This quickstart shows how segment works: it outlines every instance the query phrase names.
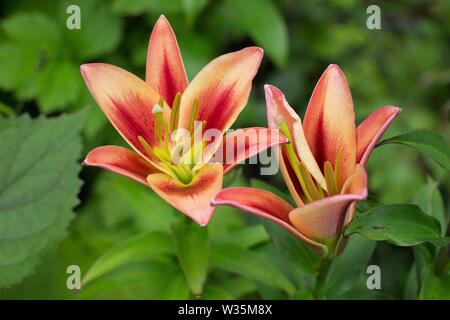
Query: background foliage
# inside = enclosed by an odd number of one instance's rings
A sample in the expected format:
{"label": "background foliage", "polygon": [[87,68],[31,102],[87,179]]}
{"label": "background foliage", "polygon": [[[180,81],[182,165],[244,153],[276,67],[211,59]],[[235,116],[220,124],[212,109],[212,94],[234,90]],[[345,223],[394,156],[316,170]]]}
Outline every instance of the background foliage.
{"label": "background foliage", "polygon": [[[434,129],[449,138],[450,99],[448,92],[450,80],[450,1],[381,1],[382,30],[368,30],[366,8],[372,1],[342,0],[323,1],[265,0],[72,0],[44,1],[19,0],[0,3],[0,115],[1,152],[0,157],[0,288],[0,298],[189,298],[203,289],[202,298],[312,298],[308,288],[317,267],[317,258],[301,245],[294,245],[290,235],[270,224],[261,225],[261,221],[232,208],[219,208],[205,234],[188,224],[154,193],[132,181],[97,169],[87,168],[80,173],[84,183],[76,200],[75,195],[80,185],[76,163],[95,145],[124,144],[90,96],[79,73],[79,65],[88,62],[114,63],[143,77],[148,40],[153,24],[160,14],[165,14],[175,29],[190,80],[211,59],[223,53],[256,44],[264,48],[265,58],[254,83],[251,99],[236,123],[236,127],[267,125],[262,85],[269,82],[283,89],[292,106],[302,115],[317,80],[329,63],[338,63],[344,71],[351,86],[358,122],[381,105],[395,105],[404,109],[385,136],[391,136],[419,128]],[[427,245],[406,248],[369,240],[353,234],[346,252],[334,263],[326,289],[328,298],[450,298],[449,263],[440,270],[430,269],[420,254]],[[448,222],[450,181],[448,172],[430,160],[401,145],[394,144],[375,151],[368,165],[371,193],[382,203],[415,203],[440,221],[444,233]],[[91,270],[82,291],[73,292],[66,288],[66,267],[72,264],[80,265],[84,276],[95,261],[97,270]],[[260,178],[257,165],[247,165],[227,179],[227,185],[250,185],[250,178]],[[365,289],[366,264],[378,264],[382,271],[382,291]],[[66,29],[66,8],[70,3],[81,6],[81,30]],[[189,255],[199,244],[205,245],[210,258]],[[263,177],[281,190],[285,188],[281,176]],[[22,195],[8,190],[14,183],[29,185]],[[42,194],[47,190],[50,199],[59,199],[60,204],[51,202],[58,210],[52,212]],[[43,212],[33,224],[19,224],[25,217],[39,214]],[[130,248],[128,257],[121,256],[120,246]],[[28,195],[31,209],[21,207]],[[272,244],[268,234],[280,234]],[[8,215],[8,209],[22,213],[16,216]],[[178,241],[186,233],[190,241]],[[81,151],[80,132],[85,143]],[[16,150],[19,157],[10,158]]]}

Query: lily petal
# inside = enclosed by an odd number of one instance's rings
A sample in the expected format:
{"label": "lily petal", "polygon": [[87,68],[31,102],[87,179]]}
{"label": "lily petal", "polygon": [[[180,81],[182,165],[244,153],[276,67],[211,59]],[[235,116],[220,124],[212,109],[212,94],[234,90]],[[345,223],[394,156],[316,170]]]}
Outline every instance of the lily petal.
{"label": "lily petal", "polygon": [[155,25],[151,35],[148,48],[146,70],[146,82],[157,92],[158,92],[171,107],[175,96],[178,92],[183,93],[188,85],[188,81],[185,69],[180,52],[176,37],[173,30],[165,16],[161,15]]}
{"label": "lily petal", "polygon": [[[353,175],[348,178],[343,187],[342,193],[353,194],[360,194],[365,195],[366,199],[368,192],[367,187],[368,183],[367,178],[367,173],[362,164],[358,164]],[[356,206],[356,202],[353,202],[349,208],[346,214],[344,221],[344,226],[348,225],[353,218],[355,212]]]}
{"label": "lily petal", "polygon": [[[155,118],[152,112],[152,108],[154,104],[158,103],[160,97],[153,89],[140,79],[127,71],[115,66],[107,64],[96,63],[94,64],[85,64],[81,66],[81,72],[90,91],[102,110],[116,129],[128,143],[131,146],[140,154],[145,158],[146,151],[139,141],[137,136],[142,136],[148,143],[151,146],[155,145],[157,141],[154,132],[154,124]],[[165,103],[164,108],[168,108]]]}
{"label": "lily petal", "polygon": [[221,164],[214,163],[204,165],[195,175],[191,183],[185,185],[163,173],[159,173],[151,174],[147,177],[147,181],[151,188],[160,196],[174,207],[191,218],[201,226],[206,226],[209,222],[214,211],[214,207],[212,207],[210,201],[220,190],[222,186],[223,168]]}
{"label": "lily petal", "polygon": [[[268,120],[269,128],[278,128],[278,119],[280,115],[292,134],[294,139],[293,143],[298,157],[304,163],[308,170],[325,191],[327,190],[325,179],[307,143],[300,118],[288,103],[282,91],[275,87],[270,85],[264,85]],[[303,202],[300,197],[301,192],[301,188],[297,181],[295,174],[289,163],[284,155],[281,159],[280,163],[283,176],[290,192],[298,206],[302,206]]]}
{"label": "lily petal", "polygon": [[325,254],[327,249],[322,245],[313,240],[310,239],[294,228],[292,226],[289,221],[289,213],[294,209],[291,205],[281,198],[268,191],[252,188],[226,188],[217,194],[212,203],[214,206],[221,205],[228,205],[245,211],[267,219],[281,226],[311,246],[318,254],[323,255]]}
{"label": "lily petal", "polygon": [[273,146],[280,144],[287,143],[288,139],[281,134],[277,129],[260,128],[254,127],[256,128],[246,128],[237,130],[225,135],[222,145],[219,149],[222,153],[222,162],[224,166],[224,174],[241,162]]}
{"label": "lily petal", "polygon": [[335,237],[339,235],[341,231],[347,211],[351,206],[354,201],[366,199],[367,195],[367,174],[362,166],[358,166],[354,174],[349,179],[350,183],[346,183],[348,192],[356,192],[349,194],[342,194],[329,197],[316,201],[310,203],[294,210],[289,215],[290,221],[298,231],[308,237],[319,241]]}
{"label": "lily petal", "polygon": [[257,47],[249,47],[238,51],[222,55],[212,61],[202,69],[189,85],[182,96],[180,110],[180,127],[184,128],[188,128],[190,117],[195,100],[198,99],[198,111],[196,120],[201,121],[206,121],[205,130],[212,128],[223,132],[230,127],[246,104],[250,93],[252,81],[259,67],[263,54],[263,50]]}
{"label": "lily petal", "polygon": [[147,185],[146,177],[151,174],[159,171],[153,167],[137,153],[122,147],[116,146],[102,146],[94,149],[88,154],[83,162],[84,165],[99,167],[131,178],[145,185]]}
{"label": "lily petal", "polygon": [[400,108],[392,106],[386,106],[378,109],[369,115],[356,129],[356,162],[365,165],[373,149],[394,118],[401,112]]}
{"label": "lily petal", "polygon": [[346,180],[349,175],[353,172],[356,164],[355,117],[351,93],[346,79],[341,69],[336,65],[330,65],[323,74],[319,80],[314,90],[308,105],[303,123],[305,135],[312,152],[320,167],[323,167],[324,162],[329,160],[334,167],[338,152],[342,149],[343,154],[341,184]]}

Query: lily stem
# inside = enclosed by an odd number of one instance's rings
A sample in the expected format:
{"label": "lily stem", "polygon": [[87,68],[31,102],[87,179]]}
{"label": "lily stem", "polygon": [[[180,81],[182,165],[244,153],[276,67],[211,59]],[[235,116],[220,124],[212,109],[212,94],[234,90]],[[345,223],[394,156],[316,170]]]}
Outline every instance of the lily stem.
{"label": "lily stem", "polygon": [[317,277],[316,278],[315,286],[313,294],[315,299],[323,299],[323,291],[330,268],[332,264],[332,259],[328,257],[324,258],[323,258],[320,264]]}

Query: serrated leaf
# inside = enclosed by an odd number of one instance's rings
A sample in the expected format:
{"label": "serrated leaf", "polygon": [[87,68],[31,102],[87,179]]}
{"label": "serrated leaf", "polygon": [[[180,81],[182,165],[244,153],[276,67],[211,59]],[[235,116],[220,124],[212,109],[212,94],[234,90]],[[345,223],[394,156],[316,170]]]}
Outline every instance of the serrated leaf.
{"label": "serrated leaf", "polygon": [[346,236],[357,233],[369,239],[376,240],[385,240],[400,246],[413,246],[425,242],[429,242],[439,247],[445,245],[449,242],[450,238],[441,238],[441,234],[439,222],[434,218],[426,214],[416,205],[404,204],[397,204],[395,205],[385,205],[376,207],[366,212],[357,215],[347,227],[344,232]]}
{"label": "serrated leaf", "polygon": [[50,119],[46,118],[31,119],[25,116],[0,120],[0,175],[0,287],[15,284],[34,271],[40,259],[40,255],[50,246],[54,244],[66,235],[66,229],[73,216],[72,209],[78,202],[77,195],[82,182],[77,178],[81,167],[77,161],[81,150],[81,140],[78,133],[82,128],[85,112]]}
{"label": "serrated leaf", "polygon": [[226,0],[220,8],[225,20],[233,21],[233,27],[238,29],[242,32],[249,34],[256,43],[262,47],[278,66],[283,66],[287,60],[288,48],[288,34],[286,25],[281,14],[276,6],[269,0],[246,0],[242,1]]}
{"label": "serrated leaf", "polygon": [[118,244],[109,250],[98,259],[89,269],[83,279],[83,284],[86,284],[91,281],[124,265],[129,264],[151,258],[166,255],[174,253],[170,237],[164,233],[156,232],[140,235],[139,235],[126,240]]}
{"label": "serrated leaf", "polygon": [[269,286],[282,289],[290,295],[294,294],[295,288],[291,282],[287,279],[283,273],[274,266],[271,262],[257,254],[249,250],[243,249],[238,246],[226,244],[215,244],[211,252],[211,266],[214,268],[238,274],[243,276],[263,283]]}
{"label": "serrated leaf", "polygon": [[450,171],[450,147],[446,140],[438,133],[434,131],[423,129],[418,129],[405,134],[400,135],[381,141],[377,146],[388,144],[400,144],[408,146],[417,150],[435,161],[443,168]]}
{"label": "serrated leaf", "polygon": [[191,290],[194,295],[200,295],[202,292],[204,283],[206,279],[208,268],[210,252],[210,246],[207,229],[190,222],[188,223],[181,223],[175,224],[172,228],[172,239],[177,256]]}

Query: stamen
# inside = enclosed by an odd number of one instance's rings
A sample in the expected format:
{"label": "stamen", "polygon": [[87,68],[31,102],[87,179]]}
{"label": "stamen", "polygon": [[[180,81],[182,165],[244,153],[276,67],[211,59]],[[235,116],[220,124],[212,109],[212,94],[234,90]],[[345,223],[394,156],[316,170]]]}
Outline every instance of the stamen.
{"label": "stamen", "polygon": [[331,163],[327,160],[324,165],[324,170],[326,183],[327,185],[328,195],[334,195],[338,194],[338,189],[337,182],[335,179],[335,177]]}
{"label": "stamen", "polygon": [[299,168],[306,187],[313,200],[317,200],[321,199],[320,193],[317,189],[316,185],[313,180],[309,172],[305,166],[301,161],[299,164]]}
{"label": "stamen", "polygon": [[337,183],[338,189],[338,191],[341,187],[341,181],[342,163],[343,154],[343,150],[341,147],[338,152],[336,158],[334,172],[335,179]]}
{"label": "stamen", "polygon": [[198,163],[200,155],[202,154],[204,147],[204,142],[202,138],[202,130],[206,122],[207,121],[196,122],[198,123],[191,137],[189,142],[190,146],[189,150],[185,152],[182,157],[181,163],[186,164],[193,166]]}
{"label": "stamen", "polygon": [[293,148],[292,141],[292,137],[288,128],[285,122],[282,119],[278,124],[280,130],[288,139],[291,142],[283,145],[288,157],[289,162],[296,175],[299,182],[307,200],[307,202],[312,202],[313,200],[312,196],[311,196],[303,178],[301,171],[299,170],[299,166],[300,162]]}
{"label": "stamen", "polygon": [[160,148],[154,148],[154,153],[158,158],[158,159],[163,161],[169,163],[171,162],[171,158],[169,154],[168,149]]}
{"label": "stamen", "polygon": [[178,92],[175,96],[172,107],[170,117],[170,128],[171,132],[175,131],[178,127],[179,117],[179,112],[181,101],[181,93]]}
{"label": "stamen", "polygon": [[161,107],[161,111],[162,113],[162,108],[164,104],[164,99],[161,95],[159,99],[159,104]]}
{"label": "stamen", "polygon": [[320,194],[320,199],[324,198],[325,196],[322,188],[318,182],[316,180],[316,187]]}
{"label": "stamen", "polygon": [[138,140],[147,153],[149,155],[154,159],[158,159],[158,156],[154,153],[152,149],[147,142],[142,136],[138,136]]}
{"label": "stamen", "polygon": [[189,120],[189,127],[188,129],[191,134],[193,134],[194,127],[194,123],[197,117],[197,115],[199,107],[199,103],[198,98],[195,98],[191,112]]}
{"label": "stamen", "polygon": [[193,165],[197,163],[201,154],[202,154],[205,145],[203,140],[202,137],[202,132],[206,122],[207,121],[203,120],[197,126],[194,131],[192,143],[192,147],[193,151],[192,153],[191,164]]}
{"label": "stamen", "polygon": [[155,123],[154,124],[154,134],[156,135],[157,141],[161,143],[162,133],[162,127],[163,121],[162,117],[163,109],[161,105],[159,104],[155,104],[154,106],[153,104],[152,112],[154,115],[156,119]]}

